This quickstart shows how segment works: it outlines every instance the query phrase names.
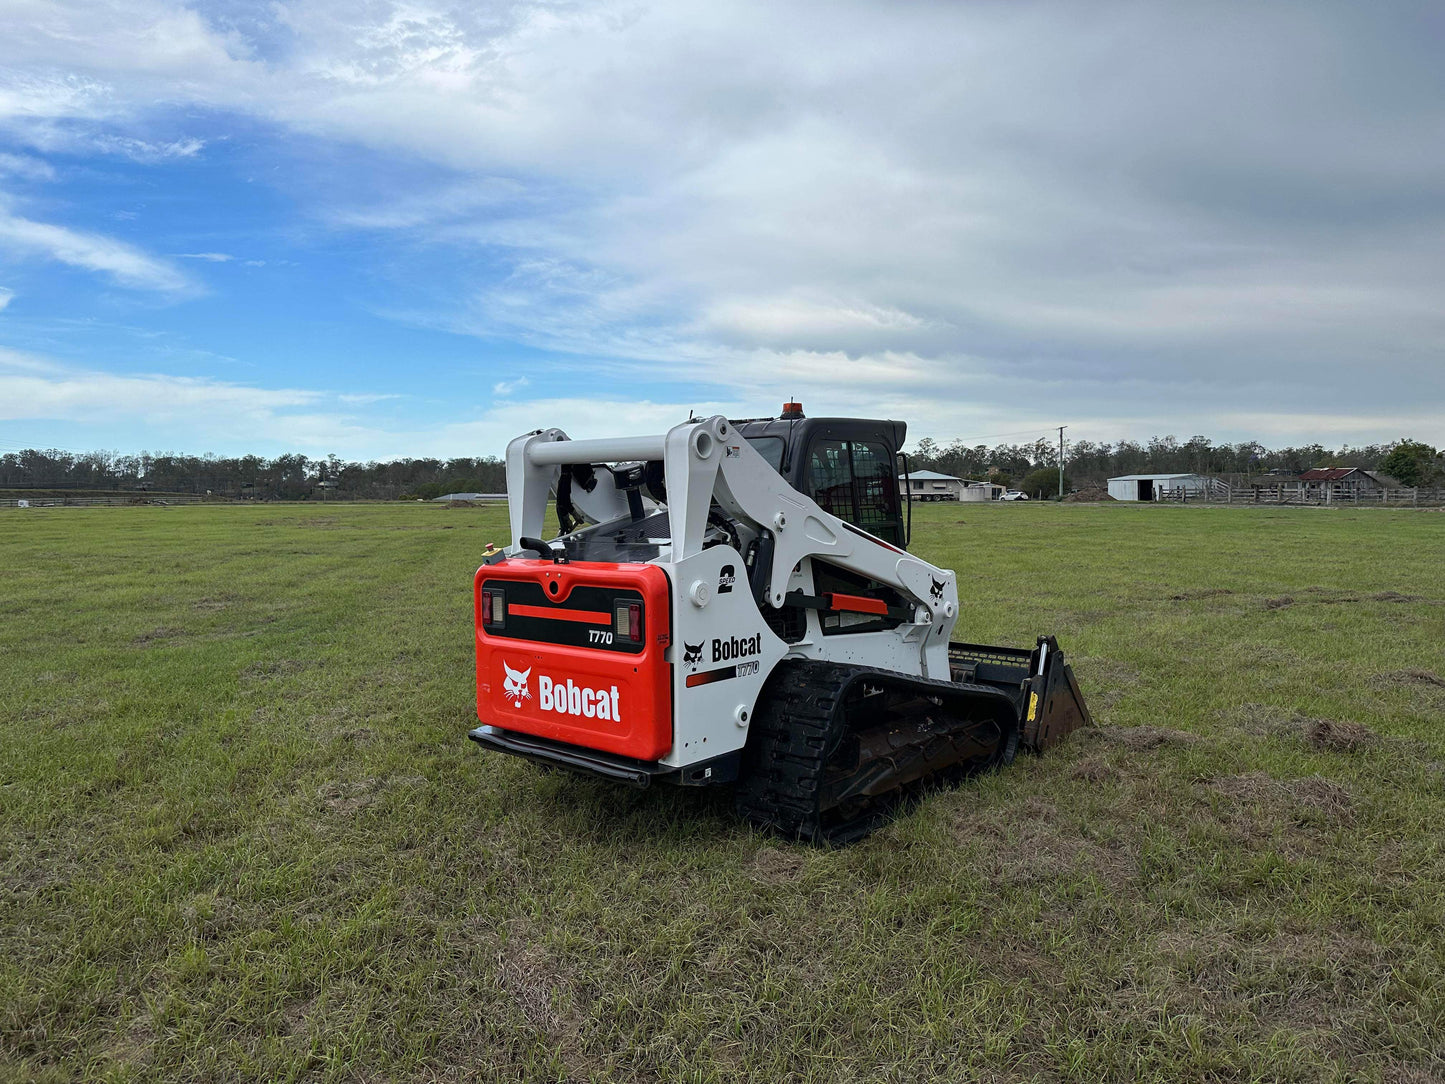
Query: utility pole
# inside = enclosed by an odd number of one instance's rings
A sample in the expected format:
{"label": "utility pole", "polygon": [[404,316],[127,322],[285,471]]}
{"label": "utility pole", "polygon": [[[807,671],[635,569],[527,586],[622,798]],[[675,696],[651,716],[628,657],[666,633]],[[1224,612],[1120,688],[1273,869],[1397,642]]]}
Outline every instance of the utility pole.
{"label": "utility pole", "polygon": [[1059,498],[1062,499],[1064,495],[1064,431],[1068,426],[1060,425],[1059,430]]}

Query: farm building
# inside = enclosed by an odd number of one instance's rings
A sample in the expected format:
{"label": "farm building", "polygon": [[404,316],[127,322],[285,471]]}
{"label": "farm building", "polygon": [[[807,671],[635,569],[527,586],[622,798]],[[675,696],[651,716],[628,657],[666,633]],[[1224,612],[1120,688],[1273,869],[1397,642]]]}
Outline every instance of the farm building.
{"label": "farm building", "polygon": [[1398,488],[1399,483],[1389,476],[1379,472],[1353,467],[1314,468],[1297,475],[1273,473],[1250,479],[1247,483],[1253,492],[1255,499],[1316,501],[1349,500],[1381,496],[1386,489]]}
{"label": "farm building", "polygon": [[909,472],[906,484],[904,478],[899,479],[900,495],[906,494],[911,501],[956,501],[964,498],[963,492],[967,484],[960,478],[928,470],[918,470]]}
{"label": "farm building", "polygon": [[1107,483],[1109,496],[1118,501],[1150,501],[1175,498],[1182,495],[1191,498],[1205,496],[1212,484],[1212,479],[1193,473],[1174,473],[1170,474],[1137,474],[1110,478]]}

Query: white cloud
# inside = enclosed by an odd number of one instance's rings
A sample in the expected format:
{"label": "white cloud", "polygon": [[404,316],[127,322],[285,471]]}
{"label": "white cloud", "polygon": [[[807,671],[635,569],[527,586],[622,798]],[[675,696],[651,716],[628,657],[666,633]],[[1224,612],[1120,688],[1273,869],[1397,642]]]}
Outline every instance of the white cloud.
{"label": "white cloud", "polygon": [[344,397],[314,389],[259,387],[212,379],[161,373],[120,374],[58,364],[50,360],[0,348],[0,420],[50,428],[73,426],[99,434],[106,444],[136,449],[157,446],[231,453],[292,450],[319,455],[343,449],[347,455],[364,458],[379,444],[392,444],[384,430],[357,420]]}
{"label": "white cloud", "polygon": [[31,180],[51,180],[55,174],[50,164],[41,159],[26,155],[0,153],[0,176],[11,176]]}
{"label": "white cloud", "polygon": [[[1389,419],[1400,388],[1437,409],[1445,400],[1439,296],[1444,277],[1445,84],[1427,11],[1382,15],[1365,6],[1217,4],[1208,20],[1171,6],[1067,5],[710,4],[456,7],[426,0],[358,5],[306,0],[240,17],[154,0],[99,6],[19,0],[0,49],[0,124],[38,148],[81,145],[137,156],[198,154],[201,139],[153,133],[182,108],[256,116],[304,139],[358,147],[447,175],[429,187],[402,181],[361,197],[350,174],[298,193],[331,228],[394,231],[405,246],[443,245],[482,252],[490,273],[452,306],[395,305],[402,318],[577,354],[579,366],[731,389],[750,411],[781,388],[845,409],[888,409],[943,437],[1083,418],[1106,424],[1264,425],[1235,409],[1243,397],[1318,420],[1348,384],[1364,416]],[[144,253],[98,254],[33,222],[22,245],[135,281],[178,274]]]}
{"label": "white cloud", "polygon": [[13,291],[5,288],[0,288],[0,312],[3,312],[8,306],[15,296]]}
{"label": "white cloud", "polygon": [[154,163],[170,159],[195,157],[205,146],[204,139],[186,138],[161,142],[107,134],[96,134],[85,141],[77,140],[78,146],[74,149],[83,149],[126,157],[139,162]]}
{"label": "white cloud", "polygon": [[262,389],[208,379],[160,374],[120,374],[73,368],[11,351],[0,351],[0,420],[38,420],[94,421],[97,416],[134,419],[153,424],[192,419],[199,414],[224,415],[232,419],[231,427],[240,432],[250,421],[274,421],[281,411],[316,403],[325,397],[320,393],[293,389]]}
{"label": "white cloud", "polygon": [[523,376],[512,380],[498,382],[493,385],[492,391],[495,396],[504,397],[510,397],[517,391],[530,383],[527,377]]}
{"label": "white cloud", "polygon": [[576,437],[660,431],[687,418],[690,409],[702,414],[726,411],[737,404],[659,402],[565,397],[498,403],[462,423],[401,425],[359,415],[352,409],[402,397],[388,394],[339,394],[324,390],[262,387],[162,373],[116,374],[80,368],[0,347],[0,422],[94,424],[103,417],[109,445],[156,446],[155,433],[165,433],[165,446],[234,453],[289,449],[311,454],[335,453],[357,459],[415,456],[500,455],[511,438],[540,424],[563,426]]}
{"label": "white cloud", "polygon": [[0,245],[22,255],[38,255],[72,266],[109,275],[120,285],[169,293],[182,293],[194,288],[187,277],[168,264],[126,243],[102,235],[77,231],[61,226],[33,221],[10,213],[0,203]]}
{"label": "white cloud", "polygon": [[719,333],[755,339],[795,341],[855,333],[889,334],[918,331],[932,323],[895,308],[880,306],[864,301],[837,301],[796,298],[737,298],[717,303],[703,315],[703,327]]}
{"label": "white cloud", "polygon": [[[12,67],[0,80],[0,118],[14,122],[33,122],[59,119],[99,119],[113,113],[111,88],[103,83],[71,73],[61,73],[47,67],[38,72],[27,73]],[[15,39],[10,37],[11,49],[15,47]],[[10,22],[12,31],[17,24]]]}
{"label": "white cloud", "polygon": [[223,263],[232,261],[236,258],[229,254],[217,252],[201,252],[199,253],[185,253],[179,254],[179,258],[199,260],[217,263]]}

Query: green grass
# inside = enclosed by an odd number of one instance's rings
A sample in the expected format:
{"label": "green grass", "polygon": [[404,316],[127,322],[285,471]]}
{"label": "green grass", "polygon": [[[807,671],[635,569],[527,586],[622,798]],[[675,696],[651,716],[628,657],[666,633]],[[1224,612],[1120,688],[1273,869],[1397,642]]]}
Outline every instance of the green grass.
{"label": "green grass", "polygon": [[1040,631],[1058,634],[1101,725],[1043,757],[929,798],[888,828],[848,850],[812,850],[753,833],[730,818],[725,795],[662,788],[636,793],[480,752],[464,739],[473,719],[470,578],[485,542],[503,539],[503,509],[268,506],[0,512],[0,1079],[225,1080],[1343,1080],[1421,1082],[1445,1075],[1445,737],[1445,533],[1440,512],[1053,506],[933,506],[915,509],[916,551],[960,573],[961,639],[1028,645]]}

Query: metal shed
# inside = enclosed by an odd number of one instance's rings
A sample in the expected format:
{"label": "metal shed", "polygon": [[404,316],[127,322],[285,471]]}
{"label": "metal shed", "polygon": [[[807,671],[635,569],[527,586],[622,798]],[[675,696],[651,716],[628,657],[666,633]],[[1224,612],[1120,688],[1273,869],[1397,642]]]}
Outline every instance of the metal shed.
{"label": "metal shed", "polygon": [[978,502],[999,500],[1008,488],[999,484],[984,482],[976,482],[965,485],[961,493],[960,501]]}
{"label": "metal shed", "polygon": [[1208,491],[1211,481],[1204,476],[1193,473],[1174,473],[1170,474],[1138,474],[1109,478],[1107,484],[1110,497],[1119,501],[1151,501],[1162,499],[1165,494],[1182,494],[1188,497],[1201,497]]}

